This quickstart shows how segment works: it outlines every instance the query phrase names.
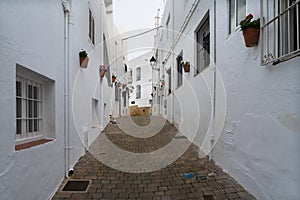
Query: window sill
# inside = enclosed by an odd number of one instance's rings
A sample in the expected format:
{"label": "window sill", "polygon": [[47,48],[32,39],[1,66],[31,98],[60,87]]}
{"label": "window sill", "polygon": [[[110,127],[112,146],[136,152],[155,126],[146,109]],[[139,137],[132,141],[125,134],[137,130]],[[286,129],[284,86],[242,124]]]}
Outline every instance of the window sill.
{"label": "window sill", "polygon": [[40,140],[34,141],[18,145],[15,146],[15,151],[18,151],[30,148],[36,146],[41,145],[52,141],[54,140],[46,139],[42,139]]}

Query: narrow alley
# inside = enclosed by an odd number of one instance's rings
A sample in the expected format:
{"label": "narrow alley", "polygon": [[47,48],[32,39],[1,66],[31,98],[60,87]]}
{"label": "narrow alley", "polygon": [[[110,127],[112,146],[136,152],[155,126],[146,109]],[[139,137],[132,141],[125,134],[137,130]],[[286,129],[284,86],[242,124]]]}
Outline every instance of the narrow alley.
{"label": "narrow alley", "polygon": [[[88,151],[79,161],[74,168],[75,173],[70,177],[65,179],[53,198],[53,200],[74,199],[162,199],[201,199],[208,200],[213,199],[217,200],[232,199],[236,199],[251,200],[255,198],[248,193],[239,184],[212,161],[211,163],[207,157],[200,159],[198,158],[199,152],[199,148],[192,144],[183,154],[180,158],[173,163],[159,170],[145,173],[127,173],[108,167],[93,156],[96,155],[100,148],[96,146],[103,141],[102,135],[105,135],[113,144],[126,151],[137,153],[148,153],[162,148],[173,140],[187,140],[185,137],[177,136],[178,132],[173,125],[166,121],[161,130],[153,136],[148,138],[137,138],[124,133],[118,126],[119,121],[130,124],[131,118],[138,126],[145,127],[150,123],[152,117],[126,117],[123,119],[117,120],[117,124],[109,124],[102,134],[97,138],[90,148],[94,149],[92,153]],[[68,180],[91,180],[87,192],[83,193],[63,191],[63,188]],[[183,173],[192,173],[194,177],[184,178]],[[160,126],[159,121],[165,121],[158,117],[155,125]],[[135,134],[143,135],[142,129]],[[135,162],[131,164],[133,168],[139,162]],[[119,165],[124,164],[119,159]],[[105,154],[110,152],[109,148]]]}
{"label": "narrow alley", "polygon": [[0,200],[64,200],[136,199],[259,200],[299,200],[300,192],[300,0],[50,0],[27,0],[0,0]]}

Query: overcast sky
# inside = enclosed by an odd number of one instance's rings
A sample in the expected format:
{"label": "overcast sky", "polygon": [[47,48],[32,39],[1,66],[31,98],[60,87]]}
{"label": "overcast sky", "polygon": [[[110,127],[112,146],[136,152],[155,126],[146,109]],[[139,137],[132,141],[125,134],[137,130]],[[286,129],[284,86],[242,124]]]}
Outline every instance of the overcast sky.
{"label": "overcast sky", "polygon": [[163,8],[163,4],[164,0],[113,0],[114,6],[114,16],[115,22],[118,28],[121,29],[125,29],[125,31],[129,31],[137,29],[150,28],[156,27],[155,26],[155,17],[157,14],[157,10],[160,9],[160,15],[162,15]]}
{"label": "overcast sky", "polygon": [[[164,0],[113,0],[114,8],[114,19],[115,23],[118,28],[120,33],[125,32],[125,34],[122,34],[122,38],[134,35],[143,32],[147,29],[155,27],[155,16],[157,16],[158,9],[160,9],[160,15],[163,15],[163,10]],[[150,32],[150,33],[134,38],[127,40],[128,60],[132,59],[147,52],[153,49],[155,31]]]}

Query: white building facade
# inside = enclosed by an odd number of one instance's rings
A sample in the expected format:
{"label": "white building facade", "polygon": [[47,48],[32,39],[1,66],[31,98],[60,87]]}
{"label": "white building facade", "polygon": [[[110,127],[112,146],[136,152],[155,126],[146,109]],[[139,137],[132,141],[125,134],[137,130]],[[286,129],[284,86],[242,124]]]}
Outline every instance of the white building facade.
{"label": "white building facade", "polygon": [[[300,135],[299,120],[300,85],[299,28],[299,2],[278,0],[257,1],[241,0],[203,0],[180,1],[168,0],[166,4],[162,21],[162,26],[155,40],[157,66],[160,70],[160,79],[164,79],[165,85],[162,89],[160,104],[161,109],[160,113],[177,126],[181,132],[196,144],[258,199],[297,199],[299,195],[300,160],[296,153],[299,148]],[[255,19],[261,18],[261,28],[259,42],[256,47],[246,48],[243,40],[243,35],[239,27],[239,22],[251,12]],[[181,61],[190,62],[190,72],[184,72]]]}
{"label": "white building facade", "polygon": [[[112,46],[112,43],[118,43],[117,32],[114,28],[111,9],[112,1],[81,0],[65,1],[57,0],[55,1],[44,2],[31,1],[24,3],[20,1],[1,1],[0,6],[0,23],[1,27],[0,36],[0,59],[2,64],[0,76],[0,90],[2,94],[0,98],[1,111],[0,170],[0,199],[49,199],[54,194],[64,177],[88,147],[107,125],[112,114],[116,113],[115,109],[122,105],[117,115],[127,109],[127,105],[121,100],[117,102],[113,100],[114,91],[111,77],[113,73],[121,76],[125,72],[122,46]],[[80,67],[78,54],[82,48],[87,51],[89,59],[87,68]],[[105,65],[107,70],[104,77],[100,79],[99,70],[99,65]]]}
{"label": "white building facade", "polygon": [[144,54],[137,57],[133,59],[129,60],[129,69],[128,80],[130,81],[129,88],[131,89],[129,102],[129,106],[148,107],[152,106],[151,105],[152,95],[151,97],[152,91],[152,71],[149,60],[152,56],[152,52],[151,52]]}

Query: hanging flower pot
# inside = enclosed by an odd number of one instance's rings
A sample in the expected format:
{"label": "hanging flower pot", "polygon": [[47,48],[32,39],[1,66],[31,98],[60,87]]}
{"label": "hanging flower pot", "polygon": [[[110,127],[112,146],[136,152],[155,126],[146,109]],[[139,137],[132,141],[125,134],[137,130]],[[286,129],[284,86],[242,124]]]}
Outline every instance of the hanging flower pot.
{"label": "hanging flower pot", "polygon": [[99,68],[99,73],[101,78],[103,78],[105,75],[106,70],[104,65],[100,65]]}
{"label": "hanging flower pot", "polygon": [[168,68],[166,71],[166,73],[170,75],[171,73],[171,68]]}
{"label": "hanging flower pot", "polygon": [[243,32],[244,39],[246,47],[253,47],[257,45],[258,43],[260,32],[260,18],[259,18],[255,20],[251,21],[253,19],[253,15],[252,14],[248,14],[245,19],[240,22],[241,29]]}
{"label": "hanging flower pot", "polygon": [[258,43],[260,32],[260,30],[256,28],[248,28],[244,30],[243,29],[243,34],[246,47],[253,47],[257,45]]}
{"label": "hanging flower pot", "polygon": [[187,72],[185,73],[190,72],[190,64],[188,62],[183,65],[184,71]]}
{"label": "hanging flower pot", "polygon": [[184,72],[188,73],[189,71],[190,73],[190,64],[187,60],[187,62],[181,61],[181,63],[184,69]]}
{"label": "hanging flower pot", "polygon": [[89,60],[87,52],[85,50],[81,50],[79,53],[79,57],[80,65],[81,68],[87,68]]}
{"label": "hanging flower pot", "polygon": [[113,73],[112,78],[112,82],[114,83],[116,79],[116,77]]}

